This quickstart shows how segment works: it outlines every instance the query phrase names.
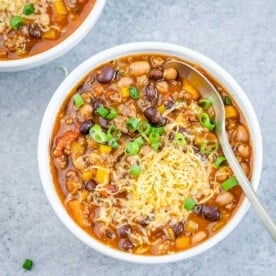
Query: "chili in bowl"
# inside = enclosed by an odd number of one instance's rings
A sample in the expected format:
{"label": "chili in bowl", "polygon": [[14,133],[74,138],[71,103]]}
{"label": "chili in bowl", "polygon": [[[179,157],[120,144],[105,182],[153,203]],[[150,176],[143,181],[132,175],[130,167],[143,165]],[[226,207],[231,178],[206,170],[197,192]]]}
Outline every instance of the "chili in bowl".
{"label": "chili in bowl", "polygon": [[20,1],[0,0],[0,71],[13,71],[31,68],[45,63],[56,58],[65,53],[77,44],[92,28],[104,7],[105,1],[93,0],[26,0]]}
{"label": "chili in bowl", "polygon": [[225,71],[209,59],[191,50],[175,45],[159,43],[134,43],[113,48],[97,55],[86,61],[70,74],[57,90],[47,108],[41,127],[38,149],[39,167],[43,186],[52,205],[63,222],[74,234],[87,244],[105,254],[128,261],[150,263],[169,262],[183,259],[200,253],[209,248],[225,237],[240,222],[248,207],[248,203],[222,152],[217,138],[214,132],[214,111],[210,100],[202,97],[196,88],[196,81],[188,81],[179,77],[177,72],[173,67],[164,69],[163,65],[169,60],[185,60],[203,72],[217,88],[225,103],[226,117],[226,126],[230,142],[240,163],[256,189],[259,180],[262,160],[262,147],[259,129],[255,114],[243,91]]}

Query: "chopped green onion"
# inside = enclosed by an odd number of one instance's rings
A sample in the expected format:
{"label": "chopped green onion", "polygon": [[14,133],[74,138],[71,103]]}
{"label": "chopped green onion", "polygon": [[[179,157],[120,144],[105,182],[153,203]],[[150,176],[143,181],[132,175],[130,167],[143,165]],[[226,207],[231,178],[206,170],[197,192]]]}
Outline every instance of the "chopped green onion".
{"label": "chopped green onion", "polygon": [[200,148],[200,152],[203,154],[211,154],[217,151],[219,146],[217,141],[204,141],[201,146]]}
{"label": "chopped green onion", "polygon": [[151,144],[154,143],[159,142],[160,138],[160,135],[156,132],[151,132],[149,136],[149,140]]}
{"label": "chopped green onion", "polygon": [[202,98],[204,99],[200,99],[198,103],[198,105],[202,107],[202,108],[206,110],[210,107],[212,106],[212,102],[211,100],[207,98]]}
{"label": "chopped green onion", "polygon": [[129,119],[126,123],[127,127],[130,131],[135,132],[137,129],[139,122],[136,118],[133,117]]}
{"label": "chopped green onion", "polygon": [[197,204],[192,198],[188,198],[184,203],[184,207],[187,211],[191,211]]}
{"label": "chopped green onion", "polygon": [[130,87],[129,89],[129,93],[131,97],[131,98],[136,99],[138,99],[140,96],[140,94],[137,88],[135,87]]}
{"label": "chopped green onion", "polygon": [[74,103],[79,109],[84,103],[84,101],[82,97],[79,93],[78,93],[74,95],[73,98]]}
{"label": "chopped green onion", "polygon": [[156,132],[161,136],[164,132],[164,127],[152,127],[151,132]]}
{"label": "chopped green onion", "polygon": [[225,96],[223,100],[224,104],[227,105],[232,105],[232,101],[230,97],[229,96]]}
{"label": "chopped green onion", "polygon": [[161,145],[161,143],[159,142],[153,142],[155,143],[151,143],[151,148],[157,151]]}
{"label": "chopped green onion", "polygon": [[206,113],[204,112],[200,114],[199,115],[199,120],[202,126],[206,128],[211,131],[215,129],[216,126],[215,123],[213,123],[209,117],[210,116]]}
{"label": "chopped green onion", "polygon": [[115,109],[111,107],[109,110],[109,112],[104,118],[108,120],[112,120],[117,117],[118,113]]}
{"label": "chopped green onion", "polygon": [[109,120],[111,120],[115,118],[118,114],[118,112],[113,108],[112,107],[110,108],[109,109],[101,106],[96,109],[96,114],[97,114],[103,118]]}
{"label": "chopped green onion", "polygon": [[107,131],[107,139],[110,140],[118,140],[120,139],[122,134],[120,130],[115,126],[113,125],[112,127],[111,125]]}
{"label": "chopped green onion", "polygon": [[94,125],[94,126],[90,128],[89,133],[92,139],[96,142],[102,144],[106,142],[107,142],[108,138],[107,140],[107,135],[103,132],[101,127],[97,124]]}
{"label": "chopped green onion", "polygon": [[174,139],[179,146],[186,146],[187,142],[183,134],[181,133],[175,133]]}
{"label": "chopped green onion", "polygon": [[229,178],[221,184],[222,188],[226,191],[227,191],[236,186],[237,184],[238,186],[238,182],[235,176],[233,176]]}
{"label": "chopped green onion", "polygon": [[30,4],[25,5],[23,9],[23,14],[26,15],[30,15],[34,13],[35,11],[34,4],[30,3]]}
{"label": "chopped green onion", "polygon": [[112,139],[114,140],[109,140],[108,143],[109,147],[110,145],[112,149],[117,149],[119,146],[119,144],[116,140]]}
{"label": "chopped green onion", "polygon": [[22,266],[25,270],[31,270],[33,264],[32,260],[28,259],[25,259],[25,260]]}
{"label": "chopped green onion", "polygon": [[141,167],[136,165],[132,165],[134,166],[131,166],[130,170],[130,174],[137,177],[138,176],[140,175],[141,171]]}
{"label": "chopped green onion", "polygon": [[133,141],[137,143],[138,143],[139,146],[141,146],[145,143],[142,137],[141,136],[137,138]]}
{"label": "chopped green onion", "polygon": [[130,142],[128,143],[127,144],[125,149],[125,153],[128,155],[135,155],[139,153],[140,149],[140,147],[138,143],[136,142]]}
{"label": "chopped green onion", "polygon": [[218,156],[215,161],[214,164],[214,166],[215,168],[219,168],[226,160],[227,159],[223,156]]}
{"label": "chopped green onion", "polygon": [[92,139],[96,142],[100,144],[103,144],[107,142],[107,135],[102,131],[95,131],[90,134]]}
{"label": "chopped green onion", "polygon": [[89,131],[91,132],[89,133],[93,132],[102,131],[102,129],[100,125],[96,124],[92,127],[91,127]]}
{"label": "chopped green onion", "polygon": [[96,109],[96,114],[102,117],[103,118],[107,118],[105,117],[109,114],[109,110],[106,108],[101,106]]}
{"label": "chopped green onion", "polygon": [[151,125],[146,121],[142,121],[138,123],[137,130],[141,133],[145,134],[149,134],[151,131]]}
{"label": "chopped green onion", "polygon": [[24,19],[20,16],[13,16],[10,20],[10,25],[14,30],[18,30],[23,24],[24,26]]}

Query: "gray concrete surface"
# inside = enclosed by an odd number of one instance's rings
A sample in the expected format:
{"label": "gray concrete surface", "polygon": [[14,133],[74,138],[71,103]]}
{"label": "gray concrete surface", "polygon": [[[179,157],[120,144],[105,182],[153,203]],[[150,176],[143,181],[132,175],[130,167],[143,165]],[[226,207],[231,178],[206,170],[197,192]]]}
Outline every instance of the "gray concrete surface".
{"label": "gray concrete surface", "polygon": [[[74,49],[65,56],[50,64],[28,71],[16,73],[0,73],[0,246],[0,275],[89,275],[93,276],[110,275],[130,276],[151,275],[225,275],[262,275],[269,276],[276,275],[276,247],[256,217],[252,208],[241,223],[226,239],[210,250],[196,257],[178,263],[159,265],[142,265],[126,263],[106,257],[87,247],[66,230],[48,203],[41,186],[37,168],[36,153],[37,138],[42,115],[51,96],[63,78],[63,72],[56,67],[65,66],[70,70],[90,56],[102,50],[121,43],[147,40],[173,42],[195,49],[212,58],[226,69],[242,85],[253,104],[260,122],[263,135],[264,153],[264,163],[262,177],[258,193],[275,218],[276,200],[276,145],[275,141],[276,107],[276,30],[276,0],[270,0],[207,0],[201,1],[189,0],[161,0],[157,1],[147,0],[108,0],[104,12],[91,33]],[[33,270],[25,273],[21,267],[24,258],[32,258],[34,262]]]}

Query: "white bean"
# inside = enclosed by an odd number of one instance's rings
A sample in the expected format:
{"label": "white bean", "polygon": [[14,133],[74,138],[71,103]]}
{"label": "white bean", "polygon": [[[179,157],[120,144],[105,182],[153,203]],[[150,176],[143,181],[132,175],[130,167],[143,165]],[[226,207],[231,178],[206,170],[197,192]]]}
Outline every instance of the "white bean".
{"label": "white bean", "polygon": [[234,198],[232,194],[229,192],[221,192],[216,198],[216,203],[222,206],[226,205],[232,202]]}
{"label": "white bean", "polygon": [[167,68],[164,70],[163,77],[167,80],[175,80],[177,76],[177,74],[178,74],[176,69],[174,68]]}
{"label": "white bean", "polygon": [[238,153],[241,158],[246,159],[250,157],[251,150],[249,145],[247,144],[240,144],[238,147]]}
{"label": "white bean", "polygon": [[156,83],[156,87],[159,93],[167,93],[169,89],[168,83],[165,81],[160,81]]}
{"label": "white bean", "polygon": [[231,176],[232,173],[230,168],[226,167],[222,167],[218,169],[215,175],[216,180],[220,182],[223,182],[224,181]]}
{"label": "white bean", "polygon": [[150,69],[150,65],[149,62],[145,61],[138,61],[131,63],[129,69],[130,67],[130,74],[133,76],[141,76],[149,73]]}
{"label": "white bean", "polygon": [[247,130],[241,123],[237,128],[236,139],[237,141],[242,142],[248,142],[249,140],[249,135]]}
{"label": "white bean", "polygon": [[195,233],[192,238],[191,240],[192,244],[198,243],[199,242],[203,240],[207,237],[207,235],[204,231],[200,231],[196,233]]}
{"label": "white bean", "polygon": [[129,77],[123,77],[118,81],[117,85],[118,83],[118,88],[128,87],[132,85],[133,83],[133,79]]}

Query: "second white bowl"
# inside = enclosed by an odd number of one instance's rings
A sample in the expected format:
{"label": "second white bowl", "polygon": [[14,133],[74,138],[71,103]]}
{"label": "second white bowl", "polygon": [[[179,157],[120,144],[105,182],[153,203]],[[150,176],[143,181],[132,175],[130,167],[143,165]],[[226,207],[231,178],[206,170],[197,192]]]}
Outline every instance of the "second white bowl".
{"label": "second white bowl", "polygon": [[0,72],[11,72],[24,70],[33,68],[50,62],[66,53],[78,44],[89,32],[93,27],[100,15],[105,5],[106,0],[96,0],[95,4],[88,15],[77,29],[70,35],[64,40],[55,46],[47,50],[35,55],[28,57],[19,59],[11,60],[0,60]]}

